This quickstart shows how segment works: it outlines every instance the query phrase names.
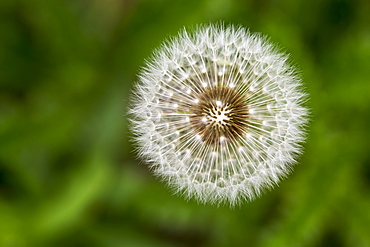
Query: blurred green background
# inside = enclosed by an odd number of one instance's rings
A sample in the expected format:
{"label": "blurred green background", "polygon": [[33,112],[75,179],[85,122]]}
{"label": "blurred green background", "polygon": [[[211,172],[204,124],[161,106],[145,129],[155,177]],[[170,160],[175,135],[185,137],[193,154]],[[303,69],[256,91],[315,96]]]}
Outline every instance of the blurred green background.
{"label": "blurred green background", "polygon": [[[45,246],[323,246],[370,246],[370,2],[366,0],[312,0],[308,1],[272,0],[253,1],[233,0],[147,0],[0,0],[0,247]],[[270,36],[272,42],[279,43],[301,70],[310,100],[312,119],[304,153],[293,173],[276,188],[254,201],[233,209],[198,204],[173,195],[165,185],[152,176],[146,165],[136,159],[129,138],[126,113],[128,97],[139,68],[154,49],[166,38],[177,33],[184,26],[220,21],[228,23],[242,24],[254,32],[261,32]]]}

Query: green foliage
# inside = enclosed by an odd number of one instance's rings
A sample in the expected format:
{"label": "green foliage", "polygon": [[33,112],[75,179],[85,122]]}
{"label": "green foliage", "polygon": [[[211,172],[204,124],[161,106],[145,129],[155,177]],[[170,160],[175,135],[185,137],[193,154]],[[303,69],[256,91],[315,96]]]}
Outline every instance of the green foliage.
{"label": "green foliage", "polygon": [[[370,145],[369,117],[370,107],[370,33],[368,27],[370,5],[365,1],[334,0],[322,1],[252,1],[232,0],[171,1],[167,0],[130,1],[1,0],[0,6],[0,246],[278,246],[370,246]],[[136,160],[129,139],[126,114],[128,99],[137,71],[156,46],[183,27],[220,20],[240,24],[269,35],[273,42],[280,43],[300,68],[310,97],[309,105],[312,115],[309,134],[304,153],[291,176],[274,189],[255,201],[233,209],[200,205],[171,194],[164,184],[157,181],[145,165]]]}

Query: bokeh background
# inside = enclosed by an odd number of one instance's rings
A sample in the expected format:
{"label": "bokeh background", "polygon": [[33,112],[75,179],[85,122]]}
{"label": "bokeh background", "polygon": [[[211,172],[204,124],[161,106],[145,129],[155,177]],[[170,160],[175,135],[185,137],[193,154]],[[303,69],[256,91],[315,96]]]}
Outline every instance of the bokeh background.
{"label": "bokeh background", "polygon": [[[272,0],[247,1],[239,0],[100,0],[0,0],[0,247],[47,246],[109,246],[357,246],[370,246],[370,6],[368,0],[312,0],[308,1]],[[255,201],[236,207],[200,205],[173,195],[165,185],[152,176],[146,165],[135,158],[128,128],[126,112],[129,95],[139,69],[154,49],[185,26],[190,27],[200,23],[219,22],[242,24],[252,31],[266,34],[285,51],[291,54],[291,59],[300,69],[310,98],[311,120],[305,151],[293,173],[276,188]]]}

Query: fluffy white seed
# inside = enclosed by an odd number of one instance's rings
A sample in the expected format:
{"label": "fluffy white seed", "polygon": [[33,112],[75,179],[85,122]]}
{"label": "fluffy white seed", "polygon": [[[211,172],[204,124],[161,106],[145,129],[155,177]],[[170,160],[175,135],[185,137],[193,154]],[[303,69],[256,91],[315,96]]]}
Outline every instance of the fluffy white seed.
{"label": "fluffy white seed", "polygon": [[188,198],[194,198],[203,203],[228,203],[232,206],[244,200],[252,200],[264,190],[273,186],[289,173],[297,155],[301,152],[301,144],[304,139],[304,127],[307,121],[307,109],[302,105],[306,95],[300,90],[301,82],[293,67],[287,63],[287,55],[278,52],[266,39],[241,27],[214,25],[200,26],[192,32],[182,31],[158,50],[142,71],[131,101],[131,128],[134,133],[138,154],[152,164],[155,174],[162,178],[177,192],[183,193]]}

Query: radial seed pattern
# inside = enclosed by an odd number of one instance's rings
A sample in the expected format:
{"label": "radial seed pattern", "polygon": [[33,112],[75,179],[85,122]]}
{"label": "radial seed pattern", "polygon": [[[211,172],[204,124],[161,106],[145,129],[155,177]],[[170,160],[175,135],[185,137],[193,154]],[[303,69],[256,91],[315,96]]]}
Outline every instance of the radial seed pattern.
{"label": "radial seed pattern", "polygon": [[302,105],[305,97],[299,88],[302,83],[292,67],[287,62],[287,56],[277,52],[265,39],[242,28],[209,25],[198,28],[190,34],[184,31],[158,50],[140,74],[140,81],[137,85],[130,112],[133,116],[131,122],[139,154],[151,164],[155,173],[169,183],[175,190],[204,203],[228,203],[233,206],[242,199],[249,200],[254,199],[263,189],[271,187],[287,174],[301,149],[300,144],[304,139],[303,127],[306,122],[307,110]]}

